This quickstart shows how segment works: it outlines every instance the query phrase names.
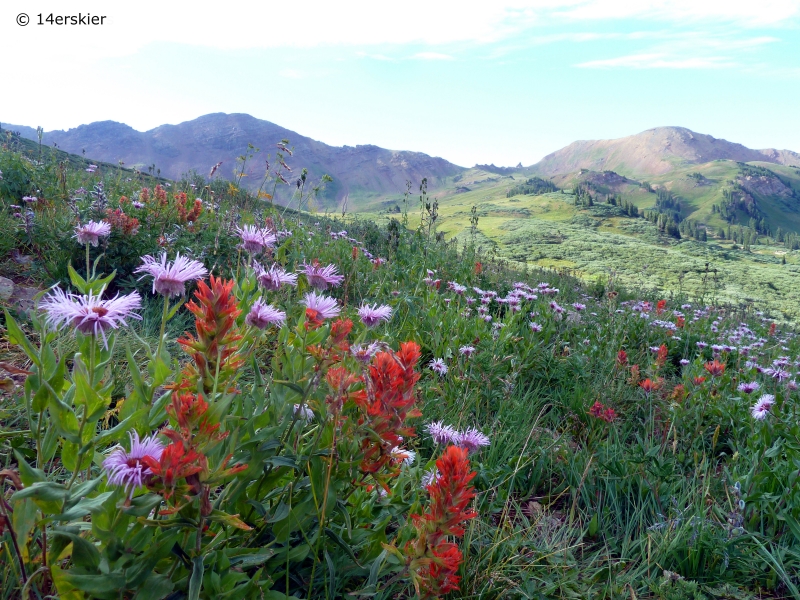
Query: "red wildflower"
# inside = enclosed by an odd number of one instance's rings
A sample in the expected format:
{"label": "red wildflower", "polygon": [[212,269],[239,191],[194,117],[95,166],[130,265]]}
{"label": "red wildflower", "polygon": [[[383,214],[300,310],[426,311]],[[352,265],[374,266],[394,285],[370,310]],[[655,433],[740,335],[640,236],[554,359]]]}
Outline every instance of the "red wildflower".
{"label": "red wildflower", "polygon": [[353,246],[352,249],[351,256],[354,261],[358,259],[359,254],[359,250],[357,246]]}
{"label": "red wildflower", "polygon": [[685,325],[685,318],[682,316],[678,316],[675,323],[677,328],[683,328]]}
{"label": "red wildflower", "polygon": [[630,369],[631,373],[630,377],[628,381],[631,385],[636,385],[639,383],[640,375],[639,365],[632,365]]}
{"label": "red wildflower", "polygon": [[705,363],[704,368],[710,375],[715,377],[724,374],[726,365],[723,363],[721,363],[716,359],[713,361]]}
{"label": "red wildflower", "polygon": [[483,266],[481,262],[476,262],[474,266],[474,273],[477,275],[481,274],[483,269]]}
{"label": "red wildflower", "polygon": [[660,378],[654,381],[648,378],[638,383],[640,387],[648,394],[660,388],[662,381]]}
{"label": "red wildflower", "polygon": [[[370,435],[363,438],[361,445],[364,453],[360,467],[363,472],[377,476],[378,471],[385,466],[389,468],[391,476],[398,472],[392,468],[392,449],[400,445],[404,439],[415,435],[414,428],[406,424],[406,418],[421,416],[420,411],[414,407],[414,387],[420,376],[414,369],[420,357],[420,347],[414,342],[404,342],[397,354],[390,351],[376,353],[370,366],[365,389],[356,393],[354,399],[364,412],[358,424],[366,424],[377,436]],[[384,481],[378,481],[386,487]]]}
{"label": "red wildflower", "polygon": [[772,322],[769,329],[769,336],[774,336],[774,335],[776,331],[776,323]]}
{"label": "red wildflower", "polygon": [[628,362],[628,358],[627,353],[623,350],[622,349],[618,351],[616,362],[617,360],[617,366],[620,367],[624,367],[626,366]]}
{"label": "red wildflower", "polygon": [[417,532],[417,540],[408,542],[405,548],[413,581],[418,594],[424,598],[436,598],[450,591],[457,590],[459,578],[456,574],[462,558],[461,552],[454,543],[446,541],[446,536],[462,537],[464,533],[463,523],[477,516],[468,506],[475,495],[474,489],[470,483],[476,474],[471,470],[467,450],[452,445],[447,447],[436,463],[438,475],[427,487],[431,501],[424,514],[411,516]]}
{"label": "red wildflower", "polygon": [[212,275],[210,279],[210,287],[203,281],[198,281],[198,289],[194,295],[197,302],[193,300],[187,303],[187,307],[196,317],[195,325],[197,338],[187,332],[176,341],[192,356],[195,365],[188,365],[184,370],[184,375],[189,382],[202,381],[203,389],[208,394],[214,387],[214,379],[219,372],[218,389],[225,389],[220,383],[224,384],[234,377],[243,363],[243,359],[238,353],[239,348],[238,341],[242,338],[236,325],[236,319],[241,313],[237,305],[237,300],[232,291],[234,280],[225,281]]}
{"label": "red wildflower", "polygon": [[682,384],[678,384],[673,390],[670,397],[674,400],[678,402],[682,402],[685,398],[687,393],[685,388]]}
{"label": "red wildflower", "polygon": [[617,416],[615,411],[611,407],[606,407],[597,400],[587,413],[592,416],[602,420],[609,423],[613,421]]}
{"label": "red wildflower", "polygon": [[658,315],[662,314],[666,307],[667,301],[662,299],[657,302],[656,309],[656,314]]}
{"label": "red wildflower", "polygon": [[126,215],[120,208],[114,210],[108,209],[106,211],[106,220],[111,224],[112,228],[118,231],[124,235],[132,236],[138,233],[139,226],[139,222],[137,218]]}
{"label": "red wildflower", "polygon": [[348,319],[338,319],[332,323],[330,334],[331,335],[330,344],[344,351],[349,350],[349,344],[347,341],[347,337],[352,330],[353,324],[352,320]]}
{"label": "red wildflower", "polygon": [[141,202],[146,203],[149,199],[150,194],[150,190],[147,188],[142,188],[139,197]]}
{"label": "red wildflower", "polygon": [[668,354],[668,349],[666,345],[662,344],[659,348],[657,355],[656,362],[657,366],[663,366],[666,362]]}
{"label": "red wildflower", "polygon": [[142,457],[140,461],[148,467],[153,474],[154,479],[150,485],[157,488],[163,487],[165,491],[164,497],[169,498],[175,491],[180,480],[199,473],[207,468],[206,457],[192,449],[186,450],[181,442],[173,442],[163,450],[159,461],[149,456]]}
{"label": "red wildflower", "polygon": [[165,206],[167,203],[167,194],[163,187],[159,183],[154,189],[154,196],[161,206]]}
{"label": "red wildflower", "polygon": [[705,377],[701,376],[697,377],[694,377],[693,380],[692,380],[695,385],[699,385],[703,383],[706,379]]}

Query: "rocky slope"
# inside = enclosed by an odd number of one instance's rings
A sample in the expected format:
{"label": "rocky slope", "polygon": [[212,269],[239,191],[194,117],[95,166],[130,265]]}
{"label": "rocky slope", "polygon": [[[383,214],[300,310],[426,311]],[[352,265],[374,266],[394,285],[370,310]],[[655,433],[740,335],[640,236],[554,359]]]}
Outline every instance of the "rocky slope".
{"label": "rocky slope", "polygon": [[[215,113],[175,125],[164,125],[142,133],[127,125],[112,121],[96,122],[65,131],[44,132],[43,143],[48,145],[57,144],[60,149],[94,159],[114,163],[122,160],[126,166],[146,168],[152,165],[168,178],[176,179],[193,169],[206,176],[214,164],[222,162],[219,172],[221,176],[234,179],[238,172],[237,157],[246,153],[249,143],[262,150],[247,165],[243,184],[257,188],[264,177],[266,154],[275,155],[277,142],[287,138],[295,154],[285,160],[293,171],[285,176],[293,183],[303,168],[307,168],[314,181],[326,173],[335,179],[328,187],[326,205],[335,206],[350,194],[355,199],[403,192],[409,179],[416,187],[423,177],[427,177],[430,189],[436,188],[447,177],[460,173],[464,169],[443,159],[416,152],[390,150],[371,145],[337,147],[328,145],[269,122],[244,114]],[[18,131],[25,137],[36,140],[36,130],[30,127],[7,125],[8,129]]]}
{"label": "rocky slope", "polygon": [[742,162],[760,161],[791,166],[800,166],[800,154],[787,150],[766,149],[756,150],[728,141],[680,127],[659,127],[620,139],[577,141],[547,156],[531,168],[542,176],[550,176],[577,171],[582,168],[597,171],[611,170],[629,177],[642,178],[664,174],[679,166],[707,163],[719,159],[726,159]]}

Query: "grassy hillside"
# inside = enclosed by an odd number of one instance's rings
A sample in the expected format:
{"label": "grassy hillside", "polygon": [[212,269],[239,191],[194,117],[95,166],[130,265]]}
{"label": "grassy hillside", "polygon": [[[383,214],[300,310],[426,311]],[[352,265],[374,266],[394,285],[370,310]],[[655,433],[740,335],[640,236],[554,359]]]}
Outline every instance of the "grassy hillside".
{"label": "grassy hillside", "polygon": [[[657,194],[641,186],[643,182],[586,170],[552,179],[564,192],[506,197],[510,190],[529,178],[527,171],[504,176],[473,169],[434,197],[438,202],[438,231],[461,242],[475,240],[522,266],[566,269],[583,278],[596,281],[612,280],[649,289],[688,294],[696,298],[752,306],[773,311],[792,321],[800,320],[800,290],[795,282],[800,270],[800,253],[764,234],[748,250],[728,239],[720,239],[718,232],[729,225],[711,206],[724,203],[724,190],[734,188],[732,183],[741,180],[742,164],[731,161],[718,161],[679,169],[648,182],[652,189],[671,190],[680,200],[682,217],[700,224],[709,233],[706,243],[690,238],[677,240],[659,231],[658,227],[644,218],[630,218],[619,208],[605,203],[607,194],[636,205],[643,213],[655,209]],[[800,232],[800,170],[771,164],[753,164],[768,167],[797,197],[773,197],[752,193],[769,229]],[[593,207],[576,207],[572,189],[589,181],[591,193],[596,199]],[[409,222],[412,227],[419,223],[419,196],[410,197]],[[370,217],[383,220],[400,215],[385,211],[367,213]],[[749,216],[740,210],[733,221],[747,225]],[[470,228],[473,206],[479,223],[475,231]],[[386,204],[395,212],[403,203],[402,198]]]}

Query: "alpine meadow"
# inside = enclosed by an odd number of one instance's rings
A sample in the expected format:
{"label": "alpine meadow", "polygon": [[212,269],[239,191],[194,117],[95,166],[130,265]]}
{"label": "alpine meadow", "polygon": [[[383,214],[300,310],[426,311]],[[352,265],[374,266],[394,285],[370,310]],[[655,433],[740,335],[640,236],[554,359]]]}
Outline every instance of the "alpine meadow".
{"label": "alpine meadow", "polygon": [[218,7],[141,0],[137,4],[86,2],[80,8],[0,7],[0,49],[6,60],[0,109],[0,600],[800,600],[800,112],[800,0],[719,3],[708,0],[545,0],[362,2],[243,3]]}

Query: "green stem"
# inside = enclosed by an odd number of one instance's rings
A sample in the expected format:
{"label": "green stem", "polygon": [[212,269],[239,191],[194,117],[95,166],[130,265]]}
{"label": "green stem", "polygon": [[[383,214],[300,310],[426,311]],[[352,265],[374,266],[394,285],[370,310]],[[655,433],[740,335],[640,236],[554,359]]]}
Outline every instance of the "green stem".
{"label": "green stem", "polygon": [[86,252],[85,250],[86,258],[86,281],[88,282],[90,278],[90,251],[89,244],[87,241],[86,246]]}
{"label": "green stem", "polygon": [[158,349],[156,355],[156,361],[160,358],[162,350],[165,333],[165,329],[166,323],[168,317],[169,305],[169,296],[165,295],[164,298],[164,305],[160,329]]}

